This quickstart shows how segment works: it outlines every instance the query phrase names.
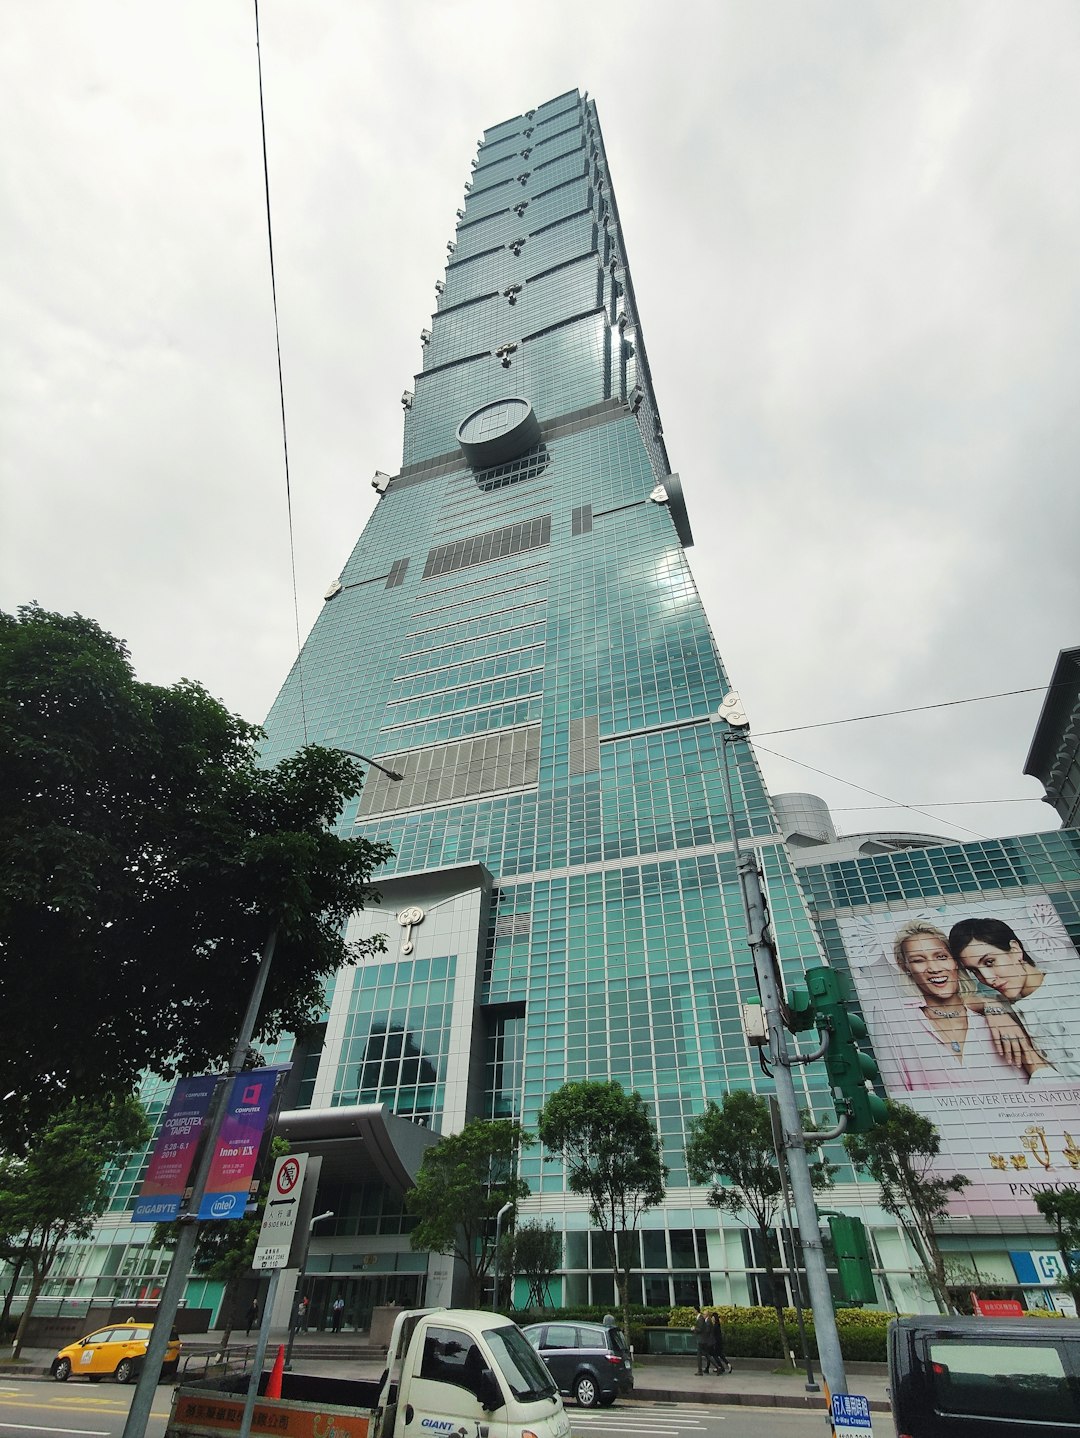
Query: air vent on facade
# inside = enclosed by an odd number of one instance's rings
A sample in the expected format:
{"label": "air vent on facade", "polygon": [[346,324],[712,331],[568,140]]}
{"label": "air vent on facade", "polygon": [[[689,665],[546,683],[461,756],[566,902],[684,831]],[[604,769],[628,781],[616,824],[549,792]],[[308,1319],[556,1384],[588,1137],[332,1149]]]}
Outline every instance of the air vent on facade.
{"label": "air vent on facade", "polygon": [[531,914],[526,912],[501,915],[496,919],[495,928],[495,939],[502,938],[528,936],[531,932]]}
{"label": "air vent on facade", "polygon": [[423,575],[425,579],[436,577],[463,569],[509,557],[515,554],[547,546],[550,542],[551,515],[542,515],[524,521],[436,547],[429,552]]}
{"label": "air vent on facade", "polygon": [[385,588],[390,589],[398,586],[403,582],[410,560],[407,558],[395,560],[386,581]]}
{"label": "air vent on facade", "polygon": [[410,808],[445,804],[517,789],[535,787],[539,775],[540,731],[538,725],[503,731],[453,743],[383,756],[384,766],[405,776],[397,783],[377,770],[368,771],[358,811],[360,818]]}
{"label": "air vent on facade", "polygon": [[598,771],[600,767],[600,750],[598,716],[590,715],[569,721],[569,775],[578,775]]}
{"label": "air vent on facade", "polygon": [[491,492],[528,479],[535,478],[547,468],[550,462],[550,455],[545,445],[541,444],[533,451],[513,461],[476,472],[475,479],[478,488],[485,492]]}

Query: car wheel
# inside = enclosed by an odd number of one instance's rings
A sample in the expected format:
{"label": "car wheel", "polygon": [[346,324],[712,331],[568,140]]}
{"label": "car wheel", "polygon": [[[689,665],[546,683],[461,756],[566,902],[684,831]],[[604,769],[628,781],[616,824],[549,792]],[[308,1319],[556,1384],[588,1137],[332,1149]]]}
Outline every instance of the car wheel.
{"label": "car wheel", "polygon": [[134,1366],[130,1359],[126,1358],[120,1361],[115,1371],[115,1379],[118,1384],[125,1384],[129,1382],[133,1374]]}
{"label": "car wheel", "polygon": [[60,1358],[54,1366],[53,1375],[56,1381],[65,1382],[70,1377],[72,1369],[70,1360],[66,1358]]}
{"label": "car wheel", "polygon": [[599,1399],[599,1390],[595,1379],[590,1374],[580,1374],[576,1380],[574,1390],[575,1398],[578,1405],[582,1407],[594,1407],[598,1405]]}

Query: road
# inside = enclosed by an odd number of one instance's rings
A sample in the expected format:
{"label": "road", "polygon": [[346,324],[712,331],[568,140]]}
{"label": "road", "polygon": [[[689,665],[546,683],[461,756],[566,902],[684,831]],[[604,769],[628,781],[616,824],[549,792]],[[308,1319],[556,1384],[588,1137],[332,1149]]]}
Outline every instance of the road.
{"label": "road", "polygon": [[[609,1410],[587,1411],[569,1407],[573,1438],[734,1438],[825,1438],[827,1427],[823,1414],[778,1408],[725,1407],[691,1403],[679,1404],[621,1402]],[[120,1438],[133,1389],[113,1385],[14,1383],[0,1380],[0,1438],[110,1438]],[[162,1386],[156,1398],[146,1438],[163,1438],[172,1390]],[[879,1418],[878,1433],[884,1435],[886,1418]]]}
{"label": "road", "polygon": [[[112,1438],[118,1438],[122,1431],[134,1389],[107,1383],[93,1385],[73,1381],[63,1385],[34,1382],[17,1383],[0,1379],[0,1438]],[[145,1438],[163,1438],[172,1397],[172,1387],[162,1386],[156,1396]]]}

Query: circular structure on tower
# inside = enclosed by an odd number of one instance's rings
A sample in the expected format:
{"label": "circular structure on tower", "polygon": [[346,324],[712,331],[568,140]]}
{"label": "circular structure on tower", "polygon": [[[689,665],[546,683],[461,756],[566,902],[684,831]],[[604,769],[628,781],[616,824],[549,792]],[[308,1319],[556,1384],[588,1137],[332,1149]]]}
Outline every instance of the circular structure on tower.
{"label": "circular structure on tower", "polygon": [[457,439],[466,460],[475,471],[510,462],[540,441],[540,427],[530,402],[522,397],[509,397],[487,403],[469,414],[458,427]]}

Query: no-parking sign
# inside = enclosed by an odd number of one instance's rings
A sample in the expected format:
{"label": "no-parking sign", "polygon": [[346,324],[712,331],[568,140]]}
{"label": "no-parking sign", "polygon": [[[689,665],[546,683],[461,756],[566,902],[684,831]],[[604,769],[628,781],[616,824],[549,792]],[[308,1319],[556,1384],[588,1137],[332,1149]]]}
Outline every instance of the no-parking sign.
{"label": "no-parking sign", "polygon": [[277,1160],[271,1177],[268,1197],[252,1262],[253,1269],[279,1269],[287,1267],[293,1239],[309,1155],[303,1153],[281,1157]]}

